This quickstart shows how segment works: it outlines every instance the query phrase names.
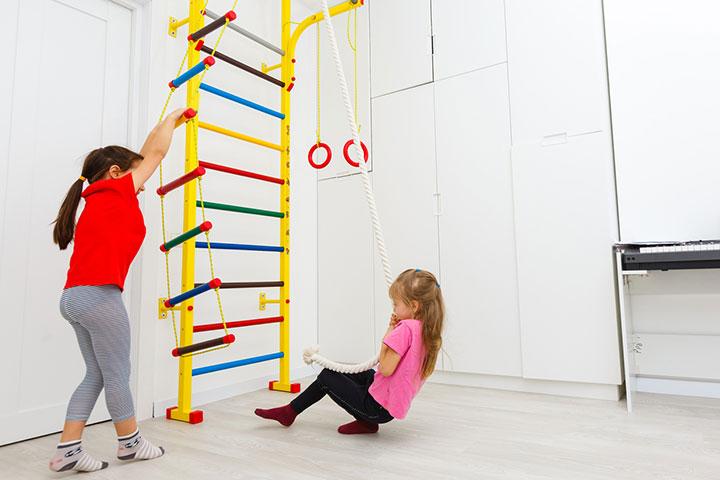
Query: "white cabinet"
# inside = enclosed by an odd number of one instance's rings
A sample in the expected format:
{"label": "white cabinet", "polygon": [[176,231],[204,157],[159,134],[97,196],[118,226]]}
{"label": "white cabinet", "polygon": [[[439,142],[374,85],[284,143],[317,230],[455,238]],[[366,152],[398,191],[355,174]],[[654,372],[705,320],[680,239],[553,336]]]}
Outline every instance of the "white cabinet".
{"label": "white cabinet", "polygon": [[513,193],[510,154],[510,127],[506,64],[436,82],[436,116],[438,180],[442,206],[440,218],[440,253],[443,291],[447,306],[444,368],[453,371],[518,376],[522,373],[521,361],[513,213]]}
{"label": "white cabinet", "polygon": [[557,136],[562,138],[584,133],[609,130],[608,103],[602,8],[602,0],[507,0],[508,59],[512,114],[513,144],[553,142]]}
{"label": "white cabinet", "polygon": [[513,167],[515,192],[520,312],[524,378],[610,384],[620,384],[619,346],[615,296],[612,245],[618,239],[611,138],[606,132],[575,138],[564,144],[550,146],[526,145],[513,147]]}
{"label": "white cabinet", "polygon": [[432,0],[432,21],[434,54],[433,59],[435,78],[437,80],[504,62],[507,60],[504,4],[503,0]]}
{"label": "white cabinet", "polygon": [[371,93],[373,97],[430,82],[433,78],[431,32],[431,11],[430,0],[370,0],[368,4],[370,15],[371,69]]}
{"label": "white cabinet", "polygon": [[[393,278],[406,269],[417,268],[427,270],[439,275],[437,218],[435,200],[436,184],[433,85],[425,85],[378,98],[373,100],[373,133],[374,183],[376,200],[384,230],[387,249],[391,262]],[[376,250],[375,257],[374,287],[375,333],[377,343],[385,332],[392,309],[380,259]]]}
{"label": "white cabinet", "polygon": [[367,360],[375,353],[376,346],[373,338],[371,321],[372,307],[372,261],[371,226],[359,175],[318,182],[318,289],[319,341],[324,356],[340,362],[359,362]]}

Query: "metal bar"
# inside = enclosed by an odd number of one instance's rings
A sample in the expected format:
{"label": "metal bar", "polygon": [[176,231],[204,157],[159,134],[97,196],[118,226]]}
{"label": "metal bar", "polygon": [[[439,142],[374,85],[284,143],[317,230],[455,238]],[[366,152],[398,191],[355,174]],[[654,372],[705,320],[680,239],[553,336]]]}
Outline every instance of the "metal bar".
{"label": "metal bar", "polygon": [[[271,246],[247,244],[224,243],[218,242],[210,242],[210,249],[229,250],[258,251],[277,252],[283,252],[284,248],[280,246]],[[208,248],[208,242],[196,242],[196,248]]]}
{"label": "metal bar", "polygon": [[[283,287],[286,282],[280,281],[262,281],[258,282],[231,282],[223,283],[217,288],[226,289],[258,288],[271,287]],[[196,284],[197,286],[202,285],[200,284]]]}
{"label": "metal bar", "polygon": [[172,350],[172,356],[177,357],[187,354],[226,344],[232,344],[235,340],[235,335],[229,334],[222,337],[217,338],[197,343],[198,344],[192,344],[181,347],[177,347]]}
{"label": "metal bar", "polygon": [[272,360],[285,357],[283,352],[275,353],[233,361],[209,366],[196,368],[192,370],[192,376],[201,375],[214,372],[228,369]]}
{"label": "metal bar", "polygon": [[163,252],[167,252],[174,247],[198,235],[203,232],[209,231],[212,227],[212,222],[207,221],[194,228],[165,243],[160,246],[160,250]]}
{"label": "metal bar", "polygon": [[177,179],[162,186],[157,189],[157,194],[162,196],[179,187],[205,174],[206,172],[204,167],[200,166],[185,174]]}
{"label": "metal bar", "polygon": [[[284,55],[286,53],[282,49],[277,47],[258,36],[234,24],[230,24],[228,27],[236,32],[277,53],[280,55]],[[219,15],[209,10],[205,10],[205,14],[212,19],[217,19]]]}
{"label": "metal bar", "polygon": [[215,20],[207,25],[191,34],[187,37],[189,41],[196,41],[204,37],[208,34],[222,27],[227,21],[231,22],[237,18],[235,11],[229,11],[221,17],[219,16],[214,16]]}
{"label": "metal bar", "polygon": [[281,119],[285,118],[283,114],[277,111],[248,100],[204,83],[200,83],[200,89],[209,92],[237,103],[277,118]]}
{"label": "metal bar", "polygon": [[239,206],[205,201],[202,205],[199,200],[195,202],[198,208],[202,208],[204,203],[204,208],[217,210],[228,211],[239,213],[243,213],[262,216],[266,216],[279,218],[283,218],[284,216],[283,212],[278,212],[266,210],[252,208]]}
{"label": "metal bar", "polygon": [[[285,87],[285,83],[252,67],[216,50],[214,56],[216,58],[245,71],[281,87]],[[208,53],[212,53],[212,48],[205,45],[202,45],[200,49],[204,52]]]}
{"label": "metal bar", "polygon": [[246,171],[225,166],[202,161],[198,163],[204,168],[208,169],[255,179],[272,183],[281,184],[285,183],[283,179]]}
{"label": "metal bar", "polygon": [[280,151],[282,150],[282,146],[237,132],[204,122],[199,121],[197,125],[201,128],[212,131],[241,140],[268,148]]}
{"label": "metal bar", "polygon": [[239,328],[243,327],[261,325],[275,323],[281,323],[285,320],[280,316],[275,317],[271,317],[230,322],[226,322],[225,326],[221,323],[197,325],[194,326],[194,332],[201,332],[218,330],[223,329],[227,326],[227,328]]}

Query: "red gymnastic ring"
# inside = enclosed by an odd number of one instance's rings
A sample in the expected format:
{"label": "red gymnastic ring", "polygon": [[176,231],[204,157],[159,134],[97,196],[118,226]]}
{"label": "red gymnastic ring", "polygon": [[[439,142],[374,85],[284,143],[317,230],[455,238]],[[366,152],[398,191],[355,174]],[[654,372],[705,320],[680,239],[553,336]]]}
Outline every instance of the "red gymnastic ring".
{"label": "red gymnastic ring", "polygon": [[[317,143],[312,146],[308,153],[308,160],[311,166],[317,169],[321,169],[325,167],[330,163],[332,156],[332,152],[329,146],[325,143]],[[321,148],[325,150],[327,156],[324,162],[320,164],[316,164],[313,160],[313,155],[318,148]]]}
{"label": "red gymnastic ring", "polygon": [[[349,155],[349,150],[350,146],[355,142],[351,139],[345,143],[343,150],[344,157],[347,162],[351,165],[355,167],[359,167],[359,163],[351,159]],[[368,162],[369,154],[368,150],[365,144],[361,140],[361,146],[363,151],[364,161],[366,163]]]}

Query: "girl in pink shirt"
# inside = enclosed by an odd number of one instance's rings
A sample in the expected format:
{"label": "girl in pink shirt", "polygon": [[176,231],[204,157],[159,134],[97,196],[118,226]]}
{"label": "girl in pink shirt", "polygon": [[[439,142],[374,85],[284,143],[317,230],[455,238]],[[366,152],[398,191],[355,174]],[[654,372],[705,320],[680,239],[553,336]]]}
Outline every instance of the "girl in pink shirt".
{"label": "girl in pink shirt", "polygon": [[384,336],[377,369],[354,374],[344,374],[325,369],[321,371],[316,380],[288,405],[271,409],[256,409],[255,414],[263,418],[272,419],[288,427],[294,422],[297,415],[327,395],[357,420],[340,426],[337,431],[344,434],[376,433],[379,424],[390,422],[393,418],[404,419],[413,399],[433,371],[442,342],[441,336],[444,317],[444,304],[439,284],[432,273],[416,269],[408,269],[398,276],[390,288],[389,294],[393,304],[393,312],[387,331]]}

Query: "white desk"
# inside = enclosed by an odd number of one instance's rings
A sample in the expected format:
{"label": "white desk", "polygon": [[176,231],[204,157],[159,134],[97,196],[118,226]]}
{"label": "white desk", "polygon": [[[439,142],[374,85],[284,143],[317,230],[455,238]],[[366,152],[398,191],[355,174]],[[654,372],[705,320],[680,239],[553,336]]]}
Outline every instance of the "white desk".
{"label": "white desk", "polygon": [[633,396],[637,389],[637,380],[635,356],[643,352],[643,344],[641,338],[634,333],[632,314],[629,293],[629,285],[631,277],[649,275],[652,271],[720,268],[720,241],[714,240],[703,242],[679,242],[631,244],[620,243],[614,245],[616,266],[619,309],[627,406],[628,412],[633,411]]}

